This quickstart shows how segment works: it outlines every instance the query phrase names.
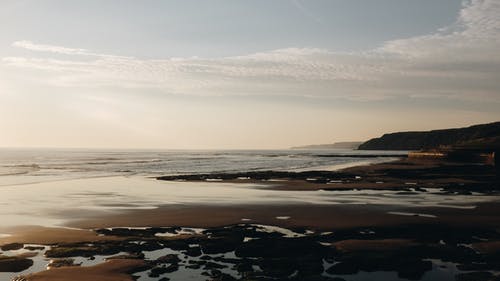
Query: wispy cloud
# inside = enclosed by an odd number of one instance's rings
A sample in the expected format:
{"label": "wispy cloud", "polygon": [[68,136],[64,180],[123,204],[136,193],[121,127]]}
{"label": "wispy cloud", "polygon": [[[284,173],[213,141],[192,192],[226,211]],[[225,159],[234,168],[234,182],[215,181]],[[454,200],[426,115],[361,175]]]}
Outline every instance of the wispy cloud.
{"label": "wispy cloud", "polygon": [[87,50],[83,49],[70,48],[59,46],[39,44],[36,44],[30,41],[24,40],[22,41],[17,41],[12,44],[12,46],[26,49],[36,51],[49,52],[61,54],[74,55],[88,55],[90,54]]}
{"label": "wispy cloud", "polygon": [[473,60],[471,61],[497,60],[499,56],[492,56],[497,52],[500,45],[500,2],[493,0],[472,0],[470,1],[465,1],[455,24],[441,29],[439,32],[433,34],[405,39],[393,40],[385,43],[378,51],[385,53],[397,54],[408,58],[456,61]]}
{"label": "wispy cloud", "polygon": [[[47,81],[55,86],[74,87],[98,87],[105,86],[135,88],[156,88],[170,93],[200,95],[230,95],[267,94],[344,97],[354,99],[378,99],[393,96],[417,97],[422,96],[436,96],[463,99],[470,98],[471,94],[498,101],[500,90],[500,58],[497,53],[500,48],[500,2],[493,0],[472,0],[465,3],[455,23],[428,35],[389,41],[377,49],[354,53],[337,53],[322,49],[308,48],[289,48],[239,56],[212,59],[196,58],[144,59],[95,53],[84,49],[38,44],[28,41],[16,41],[13,46],[39,52],[49,52],[54,54],[76,56],[71,59],[56,58],[6,57],[2,59],[3,64],[14,67],[36,69],[48,72],[52,78]],[[90,60],[80,61],[77,56],[95,57]]]}
{"label": "wispy cloud", "polygon": [[12,46],[29,50],[33,51],[46,52],[68,55],[87,56],[99,57],[110,58],[130,58],[128,57],[111,55],[107,54],[103,54],[91,52],[85,49],[77,48],[70,48],[61,46],[44,44],[37,44],[27,40],[20,41],[16,41],[12,43]]}

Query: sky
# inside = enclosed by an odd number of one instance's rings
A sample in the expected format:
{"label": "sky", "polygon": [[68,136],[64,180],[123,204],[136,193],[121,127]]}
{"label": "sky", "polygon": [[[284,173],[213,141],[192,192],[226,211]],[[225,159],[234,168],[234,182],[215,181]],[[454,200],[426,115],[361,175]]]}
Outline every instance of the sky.
{"label": "sky", "polygon": [[271,0],[216,0],[208,1],[174,0],[115,1],[109,0],[1,0],[0,5],[0,147],[69,147],[195,149],[286,148],[299,145],[330,143],[338,141],[362,141],[390,132],[458,127],[500,121],[500,1],[496,0]]}

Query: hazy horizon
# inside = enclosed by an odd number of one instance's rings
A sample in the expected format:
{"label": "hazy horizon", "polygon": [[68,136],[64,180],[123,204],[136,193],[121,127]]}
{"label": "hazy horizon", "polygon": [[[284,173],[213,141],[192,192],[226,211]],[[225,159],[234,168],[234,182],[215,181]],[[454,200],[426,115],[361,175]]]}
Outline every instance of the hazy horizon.
{"label": "hazy horizon", "polygon": [[2,1],[0,7],[0,147],[32,148],[155,149],[283,149],[295,146],[366,140],[392,132],[456,128],[500,121],[500,2],[494,0],[392,1],[289,0],[253,1],[220,0],[213,2],[183,1],[97,1],[71,2],[59,0],[28,1]]}
{"label": "hazy horizon", "polygon": [[[286,147],[265,148],[255,147],[240,147],[226,148],[222,147],[200,148],[179,148],[157,147],[120,147],[112,146],[106,147],[102,146],[88,147],[83,146],[79,147],[71,146],[0,146],[0,149],[29,150],[31,149],[36,150],[40,149],[41,150],[45,149],[52,150],[122,150],[149,150],[156,151],[160,150],[169,151],[199,151],[222,150],[279,150],[298,149],[296,148],[318,145],[329,145],[339,143],[361,142],[365,142],[373,138],[377,138],[383,136],[381,135],[375,136],[369,139],[359,140],[353,140],[335,141],[320,143],[305,143],[301,145],[290,146]],[[443,129],[455,129],[459,127],[451,127],[449,128],[440,128]],[[481,125],[479,124],[470,124],[473,125]],[[385,132],[388,133],[396,133],[394,132]],[[339,148],[342,150],[344,148]]]}

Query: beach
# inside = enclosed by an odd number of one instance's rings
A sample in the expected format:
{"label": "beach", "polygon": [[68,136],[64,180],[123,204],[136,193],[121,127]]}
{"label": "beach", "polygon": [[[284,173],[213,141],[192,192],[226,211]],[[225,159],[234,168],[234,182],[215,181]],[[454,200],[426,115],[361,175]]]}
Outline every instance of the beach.
{"label": "beach", "polygon": [[[126,280],[254,280],[414,280],[454,280],[458,278],[484,278],[475,280],[491,280],[498,269],[500,206],[497,169],[492,166],[405,158],[395,161],[330,171],[262,171],[188,174],[155,177],[129,176],[95,177],[16,185],[16,192],[7,193],[11,198],[3,197],[3,204],[12,203],[12,208],[36,194],[35,198],[22,212],[3,210],[0,245],[3,245],[0,262],[3,279],[22,275],[23,280],[64,280],[76,274],[83,280]],[[51,191],[40,195],[33,190]],[[31,225],[19,225],[19,221],[27,221]],[[51,269],[44,271],[48,263]]]}
{"label": "beach", "polygon": [[203,1],[181,0],[157,1],[129,1],[1,0],[0,13],[0,281],[500,281],[500,35],[500,0],[396,1],[288,1]]}

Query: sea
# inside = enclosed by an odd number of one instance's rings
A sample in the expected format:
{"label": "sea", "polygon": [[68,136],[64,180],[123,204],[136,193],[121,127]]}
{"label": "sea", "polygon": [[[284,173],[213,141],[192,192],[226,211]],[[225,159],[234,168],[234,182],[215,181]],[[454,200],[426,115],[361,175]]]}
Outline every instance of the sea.
{"label": "sea", "polygon": [[[133,150],[75,149],[28,149],[2,148],[0,152],[0,235],[5,233],[5,229],[20,225],[62,226],[76,219],[84,219],[88,216],[105,215],[122,212],[125,210],[152,209],[167,205],[200,204],[281,204],[285,203],[316,204],[353,203],[366,202],[368,196],[377,202],[387,204],[392,202],[398,205],[400,201],[398,197],[365,194],[361,196],[327,196],[321,192],[279,191],[261,188],[265,183],[244,184],[212,182],[170,182],[155,180],[157,176],[168,175],[211,173],[224,173],[271,170],[278,171],[333,170],[352,166],[391,161],[407,154],[403,151],[309,150]],[[426,202],[435,202],[427,198],[421,198]]]}
{"label": "sea", "polygon": [[409,197],[396,190],[346,190],[331,192],[320,190],[297,191],[268,189],[270,184],[278,184],[271,181],[246,183],[218,182],[160,181],[155,177],[167,175],[210,173],[225,173],[269,170],[282,171],[335,170],[347,167],[392,161],[406,155],[407,151],[310,150],[221,150],[201,151],[161,150],[100,150],[78,149],[0,149],[0,237],[6,228],[22,225],[63,226],[76,219],[84,220],[88,217],[119,213],[125,210],[153,209],[168,205],[180,205],[285,204],[362,204],[397,206],[394,215],[412,215],[397,211],[398,206],[411,207],[434,206],[454,208],[474,208],[475,203],[498,199],[494,196],[445,194],[440,190],[416,191]]}
{"label": "sea", "polygon": [[337,150],[110,150],[88,149],[27,149],[1,148],[0,153],[0,186],[5,185],[31,183],[82,178],[137,175],[147,177],[170,175],[209,173],[224,173],[271,170],[276,171],[335,170],[353,166],[392,161],[398,158],[389,156],[407,155],[407,151],[366,151],[341,149]]}

